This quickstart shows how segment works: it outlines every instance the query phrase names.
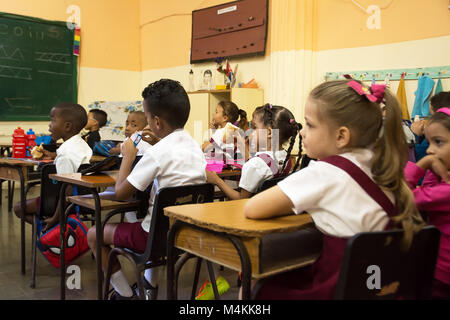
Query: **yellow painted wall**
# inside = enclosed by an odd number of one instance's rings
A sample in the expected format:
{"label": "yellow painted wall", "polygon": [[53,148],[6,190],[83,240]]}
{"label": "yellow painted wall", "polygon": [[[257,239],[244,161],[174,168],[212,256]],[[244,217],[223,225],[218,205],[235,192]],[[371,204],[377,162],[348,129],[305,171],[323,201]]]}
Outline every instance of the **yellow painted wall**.
{"label": "yellow painted wall", "polygon": [[[9,0],[0,0],[0,11],[10,13],[31,16],[51,20],[66,21],[72,14],[66,10],[71,5],[79,5],[81,16],[81,54],[79,58],[79,77],[78,102],[85,107],[97,100],[110,100],[114,101],[135,100],[140,98],[141,72],[140,31],[139,0]],[[18,124],[26,128],[32,128],[38,133],[48,133],[48,122],[0,122],[0,142],[8,143],[11,139],[11,134]]]}
{"label": "yellow painted wall", "polygon": [[51,20],[67,21],[71,14],[66,12],[69,5],[78,5],[81,11],[81,57],[80,61],[81,67],[101,68],[119,70],[140,71],[141,67],[140,61],[139,0],[24,0],[0,0],[0,11],[5,12],[31,16]]}

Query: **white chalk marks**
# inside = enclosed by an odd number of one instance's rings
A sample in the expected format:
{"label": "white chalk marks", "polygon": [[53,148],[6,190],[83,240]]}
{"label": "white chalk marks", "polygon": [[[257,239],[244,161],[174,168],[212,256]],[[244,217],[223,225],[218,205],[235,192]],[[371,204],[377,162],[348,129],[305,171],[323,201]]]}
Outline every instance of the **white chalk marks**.
{"label": "white chalk marks", "polygon": [[0,65],[0,77],[14,79],[32,80],[31,73],[30,71],[32,70],[31,68],[15,67],[3,65]]}
{"label": "white chalk marks", "polygon": [[56,53],[44,52],[35,52],[36,55],[40,55],[36,59],[36,61],[53,63],[70,65],[71,63],[71,55],[69,54]]}
{"label": "white chalk marks", "polygon": [[0,59],[12,60],[17,61],[24,61],[24,58],[22,53],[20,49],[19,48],[13,49],[5,47],[4,45],[0,45]]}

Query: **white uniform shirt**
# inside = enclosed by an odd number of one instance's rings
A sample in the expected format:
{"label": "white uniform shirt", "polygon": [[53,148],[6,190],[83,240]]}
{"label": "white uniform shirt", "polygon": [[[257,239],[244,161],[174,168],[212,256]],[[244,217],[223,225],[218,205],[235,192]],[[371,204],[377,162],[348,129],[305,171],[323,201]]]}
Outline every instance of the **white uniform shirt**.
{"label": "white uniform shirt", "polygon": [[[307,167],[291,175],[277,184],[294,204],[293,211],[297,214],[305,211],[310,214],[317,228],[324,233],[332,236],[345,237],[350,237],[359,232],[380,231],[384,229],[389,220],[386,213],[360,186],[353,178],[341,169],[328,163],[317,161],[311,161]],[[366,149],[359,149],[341,155],[354,163],[361,169],[373,180],[371,172],[371,160],[373,156],[373,151]],[[393,203],[394,198],[393,194],[383,190]]]}
{"label": "white uniform shirt", "polygon": [[[234,143],[224,143],[223,140],[226,131],[225,127],[213,130],[213,134],[211,138],[212,138],[217,145],[222,150],[215,150],[216,153],[215,158],[217,159],[220,154],[221,156],[224,152],[225,153],[227,160],[234,160],[233,154],[234,152],[234,147],[235,149]],[[240,153],[239,147],[238,149],[237,147],[236,152],[236,153]]]}
{"label": "white uniform shirt", "polygon": [[83,138],[78,134],[73,136],[69,139],[64,142],[56,151],[57,156],[54,161],[56,168],[57,174],[68,173],[73,173],[77,172],[80,165],[83,164],[88,164],[92,155],[92,150]]}
{"label": "white uniform shirt", "polygon": [[128,182],[138,190],[143,191],[153,182],[150,196],[148,213],[142,223],[142,228],[147,232],[149,232],[152,211],[155,196],[158,188],[206,183],[206,172],[205,174],[206,162],[202,150],[196,141],[184,130],[178,129],[162,139],[145,152],[142,158],[136,165],[133,170],[127,178]]}
{"label": "white uniform shirt", "polygon": [[262,153],[269,155],[273,159],[278,162],[278,169],[281,170],[284,160],[286,159],[287,153],[285,150],[280,150],[273,152],[269,151],[261,152],[257,152],[254,157],[250,159],[243,165],[239,185],[240,188],[242,188],[251,193],[256,193],[259,186],[262,183],[266,180],[270,179],[274,176],[272,171],[265,161],[257,156]]}

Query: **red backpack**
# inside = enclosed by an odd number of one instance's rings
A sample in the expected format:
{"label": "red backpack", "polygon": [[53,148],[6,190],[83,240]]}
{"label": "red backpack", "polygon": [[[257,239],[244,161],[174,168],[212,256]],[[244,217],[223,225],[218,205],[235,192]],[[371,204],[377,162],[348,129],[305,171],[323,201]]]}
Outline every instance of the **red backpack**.
{"label": "red backpack", "polygon": [[[77,214],[68,215],[67,222],[67,226],[65,236],[65,264],[67,265],[76,258],[84,253],[88,250],[87,235],[87,228],[79,218]],[[38,232],[37,247],[47,260],[56,268],[60,268],[60,224],[58,224],[44,233],[41,234],[43,227],[42,223],[38,218]]]}

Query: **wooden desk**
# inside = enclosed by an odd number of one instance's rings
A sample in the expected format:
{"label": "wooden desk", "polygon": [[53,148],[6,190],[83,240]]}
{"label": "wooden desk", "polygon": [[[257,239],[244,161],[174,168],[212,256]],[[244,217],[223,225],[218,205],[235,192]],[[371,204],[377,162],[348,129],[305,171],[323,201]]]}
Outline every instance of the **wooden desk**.
{"label": "wooden desk", "polygon": [[223,178],[230,177],[237,177],[241,176],[241,170],[237,169],[226,169],[219,173],[218,172],[218,176],[223,179]]}
{"label": "wooden desk", "polygon": [[314,228],[312,220],[308,214],[288,216],[265,220],[252,220],[244,217],[244,207],[248,199],[243,200],[168,207],[164,209],[165,215],[169,217],[172,225],[168,235],[168,249],[167,290],[169,299],[175,298],[174,291],[176,280],[174,276],[174,247],[180,249],[207,260],[227,267],[234,270],[242,272],[243,299],[250,299],[250,278],[261,278],[297,268],[312,263],[317,257],[320,252],[312,252],[305,256],[299,256],[288,261],[274,261],[263,263],[263,250],[262,239],[266,236],[278,233],[289,233],[303,229]]}
{"label": "wooden desk", "polygon": [[110,195],[104,197],[97,192],[97,188],[103,187],[114,186],[118,171],[108,171],[100,174],[84,176],[80,173],[66,174],[56,174],[50,175],[50,178],[63,182],[60,194],[61,208],[66,208],[66,201],[65,196],[67,185],[72,185],[84,187],[88,189],[93,197],[82,196],[74,197],[68,197],[70,204],[65,211],[61,209],[60,216],[61,233],[60,236],[60,290],[61,299],[65,300],[65,263],[64,256],[65,252],[64,239],[67,212],[70,212],[70,210],[75,204],[95,210],[95,220],[97,244],[97,250],[96,259],[97,265],[98,299],[103,299],[102,290],[103,278],[101,248],[103,243],[103,230],[101,218],[101,210],[121,209],[127,209],[131,210],[136,208],[139,202],[111,201]]}

